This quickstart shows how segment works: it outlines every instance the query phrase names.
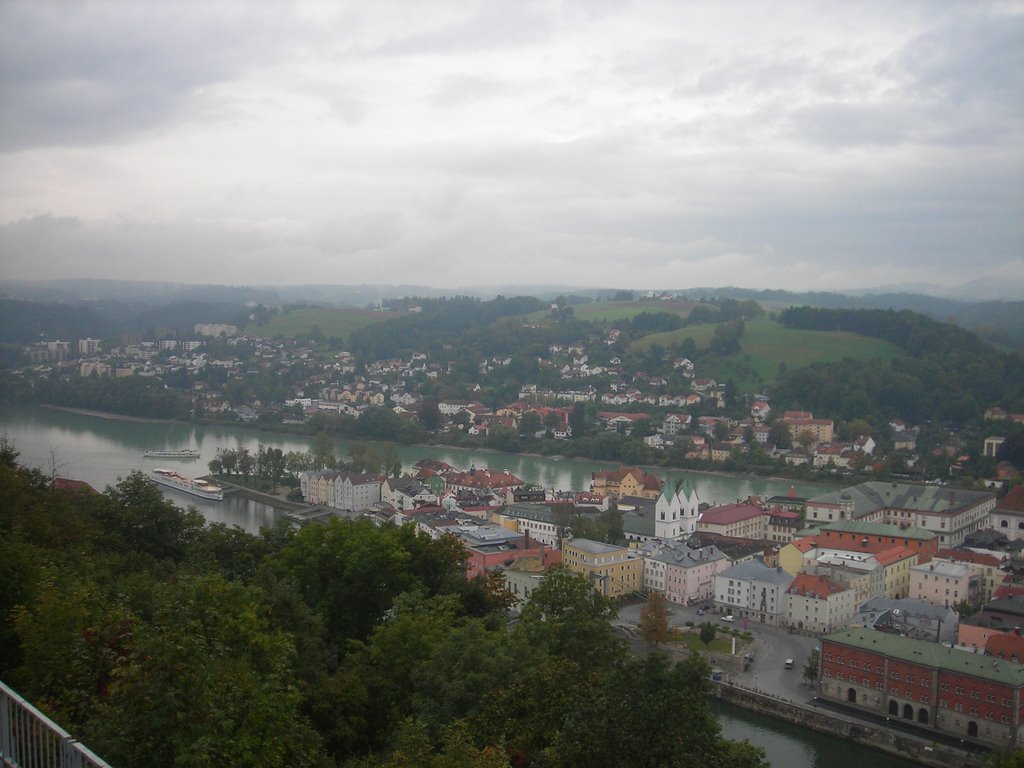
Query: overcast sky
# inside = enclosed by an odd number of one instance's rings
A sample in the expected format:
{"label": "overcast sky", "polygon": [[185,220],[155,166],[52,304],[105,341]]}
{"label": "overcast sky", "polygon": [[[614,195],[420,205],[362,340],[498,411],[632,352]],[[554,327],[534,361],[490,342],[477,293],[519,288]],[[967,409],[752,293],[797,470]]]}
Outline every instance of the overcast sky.
{"label": "overcast sky", "polygon": [[836,290],[908,283],[954,284],[982,279],[1024,297],[1024,3],[933,2],[629,2],[625,0],[275,3],[0,1],[0,276],[8,278],[103,277],[206,283],[415,283],[443,287],[556,283],[599,287],[670,288],[725,285]]}

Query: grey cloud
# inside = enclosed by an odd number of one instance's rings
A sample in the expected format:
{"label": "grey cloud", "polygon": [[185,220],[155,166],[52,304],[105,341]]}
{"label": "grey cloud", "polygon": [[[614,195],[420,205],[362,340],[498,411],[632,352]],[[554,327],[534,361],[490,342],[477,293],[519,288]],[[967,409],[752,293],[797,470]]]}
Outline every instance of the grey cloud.
{"label": "grey cloud", "polygon": [[495,98],[503,94],[508,88],[508,83],[497,78],[468,74],[461,74],[446,77],[440,83],[431,100],[436,105],[441,107],[456,106],[466,103]]}
{"label": "grey cloud", "polygon": [[363,252],[380,250],[393,245],[402,238],[408,229],[403,215],[395,211],[376,211],[347,219],[332,221],[321,226],[319,236],[320,246],[324,252],[334,255],[349,255]]}
{"label": "grey cloud", "polygon": [[0,149],[8,151],[43,145],[110,142],[139,133],[184,112],[199,88],[224,80],[253,63],[269,64],[284,44],[291,24],[271,3],[260,3],[261,14],[246,15],[244,5],[197,3],[108,3],[8,2],[0,6]]}

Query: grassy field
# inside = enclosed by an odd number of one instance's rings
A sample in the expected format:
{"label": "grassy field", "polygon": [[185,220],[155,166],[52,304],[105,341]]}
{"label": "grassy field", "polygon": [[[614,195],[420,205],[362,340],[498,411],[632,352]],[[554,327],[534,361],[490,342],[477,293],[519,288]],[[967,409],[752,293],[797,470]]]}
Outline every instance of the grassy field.
{"label": "grassy field", "polygon": [[[627,302],[597,302],[572,306],[574,314],[578,319],[590,322],[615,322],[631,319],[645,312],[652,314],[665,313],[686,317],[700,302],[678,301],[667,302],[653,301],[631,301]],[[541,322],[551,311],[542,309],[527,316],[529,322]]]}
{"label": "grassy field", "polygon": [[373,311],[353,308],[333,309],[310,308],[293,310],[285,314],[276,314],[268,324],[262,326],[248,325],[245,331],[267,337],[280,336],[286,338],[308,335],[317,326],[327,338],[336,337],[347,340],[349,334],[358,329],[382,322],[397,316],[395,313]]}
{"label": "grassy field", "polygon": [[[769,383],[776,378],[783,362],[788,370],[805,367],[815,362],[833,362],[847,358],[858,360],[888,360],[902,354],[896,346],[880,340],[845,332],[794,330],[767,319],[759,319],[746,323],[738,359],[725,359],[708,369],[702,368],[700,375],[718,378],[732,377],[742,389],[753,389],[760,383]],[[646,336],[633,344],[634,349],[645,350],[655,343],[664,347],[691,337],[699,348],[706,348],[714,335],[714,325],[708,324],[680,329],[676,331]]]}
{"label": "grassy field", "polygon": [[677,637],[670,640],[671,644],[684,645],[691,649],[700,651],[707,650],[723,653],[731,653],[732,643],[731,637],[720,632],[717,634],[715,639],[711,641],[710,645],[705,646],[699,637],[699,632],[692,632],[682,631]]}

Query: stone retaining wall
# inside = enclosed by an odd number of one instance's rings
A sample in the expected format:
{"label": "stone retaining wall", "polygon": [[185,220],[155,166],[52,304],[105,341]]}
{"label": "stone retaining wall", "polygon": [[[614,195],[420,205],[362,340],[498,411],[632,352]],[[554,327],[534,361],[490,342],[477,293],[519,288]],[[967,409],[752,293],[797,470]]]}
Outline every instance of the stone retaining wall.
{"label": "stone retaining wall", "polygon": [[712,695],[719,699],[743,708],[783,720],[818,732],[836,736],[913,761],[936,768],[973,768],[982,764],[980,756],[940,744],[923,744],[920,739],[857,721],[847,720],[827,712],[799,705],[790,701],[731,685],[716,682],[712,684]]}

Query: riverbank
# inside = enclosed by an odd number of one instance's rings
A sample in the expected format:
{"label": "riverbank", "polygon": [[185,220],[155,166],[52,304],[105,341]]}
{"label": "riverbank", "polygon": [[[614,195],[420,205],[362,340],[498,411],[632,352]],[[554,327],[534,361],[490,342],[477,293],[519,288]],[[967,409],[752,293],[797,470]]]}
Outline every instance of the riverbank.
{"label": "riverbank", "polygon": [[296,511],[311,510],[316,507],[305,503],[288,500],[286,496],[289,489],[273,494],[237,484],[215,475],[209,475],[201,478],[220,485],[241,497],[271,505],[283,511]]}
{"label": "riverbank", "polygon": [[979,768],[985,763],[981,755],[956,748],[922,736],[899,733],[887,728],[873,725],[851,717],[845,717],[724,682],[713,681],[711,697],[741,708],[823,734],[840,738],[903,759],[934,768]]}
{"label": "riverbank", "polygon": [[38,403],[37,406],[46,409],[94,417],[111,421],[131,423],[149,423],[153,424],[186,423],[168,419],[162,419],[143,417],[138,417],[110,412]]}
{"label": "riverbank", "polygon": [[[36,403],[36,408],[101,419],[108,422],[129,424],[180,425],[184,427],[230,429],[256,435],[263,434],[277,438],[291,438],[305,442],[313,440],[313,435],[306,431],[284,428],[276,429],[275,425],[229,422],[213,419],[192,419],[186,420],[139,417],[91,409]],[[611,469],[625,465],[620,461],[528,451],[513,453],[481,445],[464,445],[439,442],[403,443],[379,439],[357,438],[338,435],[334,439],[345,442],[383,443],[400,448],[457,451],[495,457],[510,456],[542,462],[571,463],[577,461]],[[694,467],[672,467],[654,464],[639,464],[642,470],[667,476],[694,473],[731,480],[755,480],[778,484],[783,483],[822,486],[822,491],[837,489],[836,478],[807,478],[776,474],[763,474]],[[502,468],[509,463],[501,460],[489,468]],[[742,500],[734,498],[728,501]]]}

